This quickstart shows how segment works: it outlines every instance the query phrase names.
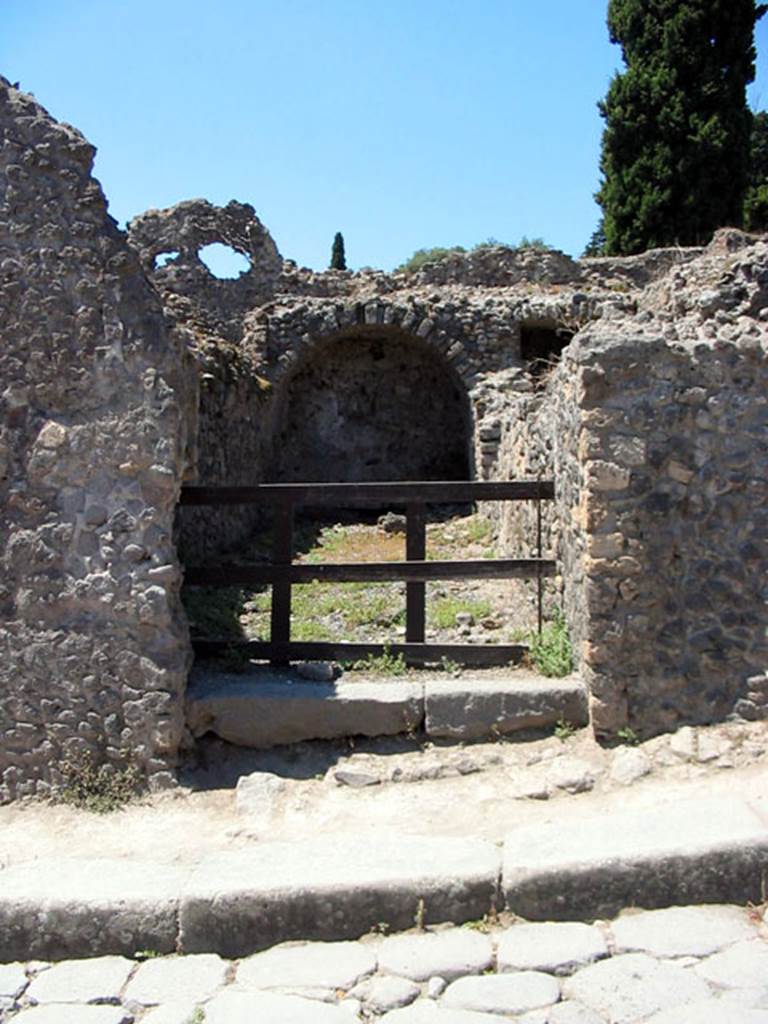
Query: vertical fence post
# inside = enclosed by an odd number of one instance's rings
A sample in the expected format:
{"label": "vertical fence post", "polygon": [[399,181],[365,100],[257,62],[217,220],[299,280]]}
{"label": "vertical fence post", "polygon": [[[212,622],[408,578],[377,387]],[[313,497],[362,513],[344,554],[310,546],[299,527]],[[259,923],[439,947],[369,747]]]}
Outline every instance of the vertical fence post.
{"label": "vertical fence post", "polygon": [[543,582],[541,572],[542,546],[542,520],[541,497],[537,497],[536,502],[537,534],[537,558],[539,561],[537,568],[537,607],[538,633],[541,637],[543,626]]}
{"label": "vertical fence post", "polygon": [[[276,503],[274,507],[273,522],[272,562],[277,565],[291,564],[293,556],[293,538],[294,504],[289,501]],[[271,644],[287,644],[290,640],[291,600],[291,582],[273,582],[271,598],[271,625],[270,640]],[[273,666],[285,665],[289,663],[289,657],[273,654],[270,661]]]}
{"label": "vertical fence post", "polygon": [[[406,643],[423,643],[425,639],[425,599],[426,585],[422,582],[406,583]],[[426,506],[422,503],[412,503],[407,505],[406,528],[406,560],[424,560],[426,556]]]}

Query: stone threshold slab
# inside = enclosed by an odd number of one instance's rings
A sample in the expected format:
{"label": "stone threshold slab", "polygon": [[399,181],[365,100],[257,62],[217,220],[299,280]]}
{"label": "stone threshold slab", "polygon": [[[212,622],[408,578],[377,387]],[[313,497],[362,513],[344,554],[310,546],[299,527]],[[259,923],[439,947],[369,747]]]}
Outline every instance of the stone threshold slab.
{"label": "stone threshold slab", "polygon": [[419,681],[388,680],[309,682],[270,672],[245,676],[197,671],[192,676],[186,704],[187,725],[195,737],[210,732],[233,744],[261,749],[315,739],[331,739],[360,735],[370,737],[410,733],[423,729],[429,737],[463,739],[487,738],[523,729],[552,727],[560,718],[577,727],[588,724],[587,691],[578,675],[559,680],[519,673],[488,679],[470,675],[454,679]]}
{"label": "stone threshold slab", "polygon": [[613,916],[629,905],[647,908],[714,902],[760,902],[768,885],[768,808],[763,800],[717,799],[669,803],[655,808],[525,827],[508,834],[504,843],[502,887],[507,908],[530,920],[592,919]]}
{"label": "stone threshold slab", "polygon": [[337,836],[306,842],[257,844],[249,848],[214,855],[192,865],[178,866],[128,860],[32,861],[0,871],[0,962],[32,959],[57,959],[116,954],[132,956],[139,950],[219,953],[234,958],[292,939],[332,940],[358,937],[381,925],[393,931],[411,928],[418,918],[430,923],[479,919],[497,902],[502,853],[495,844],[473,839],[428,838],[374,834],[364,838]]}

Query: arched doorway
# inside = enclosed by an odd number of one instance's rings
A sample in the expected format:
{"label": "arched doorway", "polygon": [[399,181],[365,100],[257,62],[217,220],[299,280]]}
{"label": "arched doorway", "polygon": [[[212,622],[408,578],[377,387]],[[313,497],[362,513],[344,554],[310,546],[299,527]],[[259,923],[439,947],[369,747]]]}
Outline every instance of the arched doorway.
{"label": "arched doorway", "polygon": [[280,383],[273,418],[273,453],[270,478],[277,481],[357,481],[470,479],[471,475],[471,417],[469,400],[463,382],[442,355],[422,339],[391,329],[357,327],[346,333],[319,340]]}

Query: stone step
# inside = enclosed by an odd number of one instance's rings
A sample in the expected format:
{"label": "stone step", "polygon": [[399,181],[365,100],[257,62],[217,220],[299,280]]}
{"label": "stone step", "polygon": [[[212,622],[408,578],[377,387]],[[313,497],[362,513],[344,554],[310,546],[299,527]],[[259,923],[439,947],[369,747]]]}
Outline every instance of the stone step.
{"label": "stone step", "polygon": [[521,670],[500,676],[463,675],[457,678],[397,679],[321,682],[304,681],[293,672],[265,669],[241,675],[194,669],[187,696],[187,723],[195,738],[210,732],[233,744],[260,749],[314,739],[329,739],[360,735],[370,737],[412,733],[423,729],[428,737],[461,740],[491,738],[518,730],[550,727],[561,720],[580,727],[588,722],[586,687],[578,675],[553,680]]}

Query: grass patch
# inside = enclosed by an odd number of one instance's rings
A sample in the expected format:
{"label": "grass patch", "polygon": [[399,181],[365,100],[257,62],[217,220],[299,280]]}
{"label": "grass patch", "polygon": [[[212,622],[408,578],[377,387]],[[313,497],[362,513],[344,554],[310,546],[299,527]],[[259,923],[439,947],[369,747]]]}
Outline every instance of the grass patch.
{"label": "grass patch", "polygon": [[352,669],[380,676],[399,676],[407,673],[407,666],[401,653],[393,654],[390,649],[385,649],[381,655],[369,655],[363,659],[352,662],[347,666]]}
{"label": "grass patch", "polygon": [[128,765],[120,768],[107,764],[95,765],[91,755],[87,753],[74,758],[66,757],[60,763],[59,770],[63,778],[63,785],[57,798],[63,803],[95,813],[109,813],[120,809],[137,797],[142,787],[142,777],[136,766]]}
{"label": "grass patch", "polygon": [[565,676],[571,672],[573,661],[572,648],[564,615],[560,609],[555,609],[551,622],[544,625],[541,634],[531,632],[529,639],[530,660],[536,669],[544,676],[557,678]]}
{"label": "grass patch", "polygon": [[243,613],[247,595],[241,587],[184,587],[181,592],[182,600],[193,634],[204,637],[219,638],[242,638],[243,632],[240,619]]}
{"label": "grass patch", "polygon": [[428,621],[431,626],[440,629],[449,629],[456,626],[456,615],[460,613],[470,613],[476,621],[491,615],[492,610],[490,602],[486,600],[463,599],[451,597],[446,597],[434,601],[428,607]]}

